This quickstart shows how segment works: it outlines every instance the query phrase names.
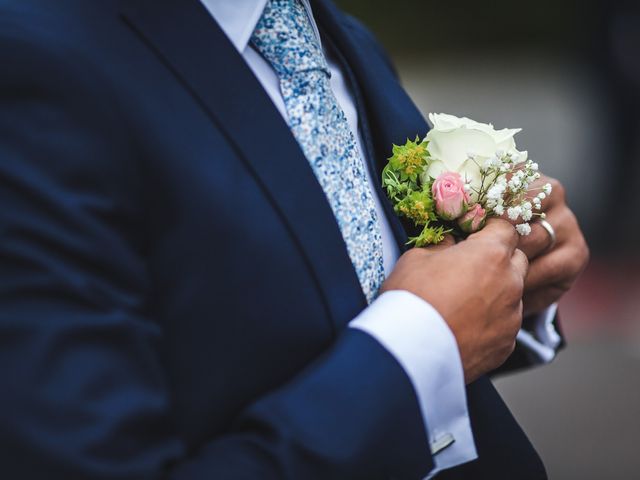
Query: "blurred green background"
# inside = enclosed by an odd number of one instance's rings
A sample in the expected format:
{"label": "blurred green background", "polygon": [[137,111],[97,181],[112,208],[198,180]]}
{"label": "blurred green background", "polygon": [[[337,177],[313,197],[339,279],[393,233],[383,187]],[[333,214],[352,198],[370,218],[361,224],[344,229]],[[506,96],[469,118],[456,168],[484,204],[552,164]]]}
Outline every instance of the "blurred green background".
{"label": "blurred green background", "polygon": [[341,0],[336,2],[370,27],[390,53],[411,96],[425,114],[433,111],[463,115],[501,127],[523,127],[517,138],[518,146],[539,162],[545,172],[560,179],[567,188],[569,202],[581,221],[593,253],[592,263],[571,292],[561,301],[560,312],[569,345],[551,365],[495,381],[497,386],[545,460],[551,480],[640,479],[640,257],[638,253],[640,217],[634,193],[640,173],[640,125],[637,120],[640,103],[640,23],[639,2],[619,0],[603,1],[478,1]]}
{"label": "blurred green background", "polygon": [[466,52],[491,49],[514,50],[525,48],[556,52],[560,49],[566,51],[579,51],[591,41],[591,32],[596,29],[599,17],[598,4],[592,1],[565,0],[514,1],[502,0],[486,1],[372,0],[338,0],[338,4],[346,11],[361,19],[373,30],[388,49],[395,54],[413,53],[420,55],[456,50]]}

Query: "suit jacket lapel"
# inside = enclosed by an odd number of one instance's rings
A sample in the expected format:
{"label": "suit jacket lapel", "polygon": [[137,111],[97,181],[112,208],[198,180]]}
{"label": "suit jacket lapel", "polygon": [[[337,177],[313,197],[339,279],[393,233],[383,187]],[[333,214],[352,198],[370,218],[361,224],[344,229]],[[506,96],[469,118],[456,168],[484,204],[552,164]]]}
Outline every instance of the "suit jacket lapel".
{"label": "suit jacket lapel", "polygon": [[208,112],[214,122],[225,134],[249,169],[254,175],[296,239],[323,296],[327,310],[336,330],[340,330],[367,305],[330,206],[307,160],[283,119],[244,60],[198,0],[138,0],[126,3],[123,11],[124,19],[154,50]]}

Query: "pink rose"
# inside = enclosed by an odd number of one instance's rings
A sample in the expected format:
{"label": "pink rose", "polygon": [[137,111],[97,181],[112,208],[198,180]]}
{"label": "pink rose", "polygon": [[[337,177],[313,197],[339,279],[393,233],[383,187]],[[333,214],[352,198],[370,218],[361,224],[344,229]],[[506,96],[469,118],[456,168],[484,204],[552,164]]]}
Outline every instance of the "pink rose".
{"label": "pink rose", "polygon": [[481,229],[484,225],[487,217],[486,211],[478,202],[469,208],[469,209],[463,216],[458,219],[458,224],[463,231],[467,233],[474,233]]}
{"label": "pink rose", "polygon": [[459,173],[452,172],[445,172],[438,176],[434,182],[432,188],[432,192],[435,203],[437,214],[442,218],[448,220],[454,220],[458,218],[466,212],[469,201],[469,196],[464,187],[464,183]]}

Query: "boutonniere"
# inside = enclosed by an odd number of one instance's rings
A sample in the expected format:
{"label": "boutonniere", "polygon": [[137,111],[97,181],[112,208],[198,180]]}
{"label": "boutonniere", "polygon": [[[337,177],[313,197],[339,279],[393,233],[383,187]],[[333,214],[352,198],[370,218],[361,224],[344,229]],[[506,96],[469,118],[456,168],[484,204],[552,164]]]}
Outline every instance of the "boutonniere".
{"label": "boutonniere", "polygon": [[551,193],[551,184],[546,184],[536,188],[529,188],[539,178],[538,165],[528,158],[527,151],[517,151],[514,136],[522,129],[509,129],[495,130],[493,125],[445,114],[429,114],[429,119],[433,126],[424,139],[408,140],[403,146],[393,145],[392,155],[382,173],[383,186],[392,202],[396,213],[405,217],[422,229],[418,235],[410,238],[408,243],[418,247],[441,242],[447,232],[461,238],[481,229],[489,216],[505,216],[517,223],[515,227],[520,235],[528,235],[531,230],[529,222],[534,216],[545,217],[541,209],[541,201]]}

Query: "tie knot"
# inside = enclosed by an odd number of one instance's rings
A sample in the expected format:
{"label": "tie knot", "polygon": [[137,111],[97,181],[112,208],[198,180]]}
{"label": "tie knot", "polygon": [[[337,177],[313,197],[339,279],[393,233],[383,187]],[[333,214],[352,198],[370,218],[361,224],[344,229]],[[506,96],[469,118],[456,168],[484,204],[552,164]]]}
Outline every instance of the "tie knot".
{"label": "tie knot", "polygon": [[299,0],[269,0],[252,36],[251,41],[255,47],[272,66],[280,78],[309,70],[322,70],[329,76],[329,69],[325,59],[319,42],[306,10]]}

